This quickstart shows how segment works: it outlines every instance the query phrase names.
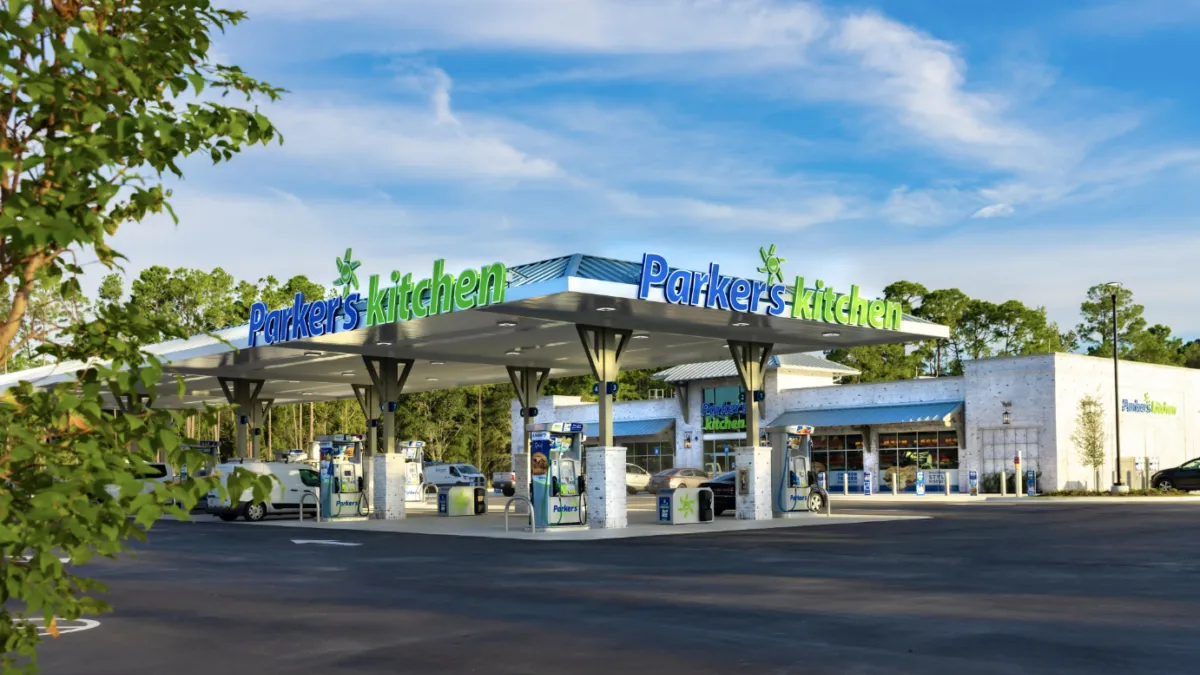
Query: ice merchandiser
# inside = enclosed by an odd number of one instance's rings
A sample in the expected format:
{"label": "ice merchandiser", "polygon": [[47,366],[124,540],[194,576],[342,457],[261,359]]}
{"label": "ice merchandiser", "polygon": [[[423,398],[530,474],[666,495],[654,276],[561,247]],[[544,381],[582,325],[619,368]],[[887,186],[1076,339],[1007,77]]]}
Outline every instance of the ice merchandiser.
{"label": "ice merchandiser", "polygon": [[326,519],[366,516],[367,506],[363,497],[364,482],[361,461],[363,436],[351,434],[336,434],[316,437],[320,452],[321,516]]}
{"label": "ice merchandiser", "polygon": [[582,445],[585,439],[583,424],[577,423],[528,424],[527,431],[530,435],[531,451],[530,461],[531,483],[531,496],[536,527],[583,526],[586,522],[586,504],[584,496],[584,479],[582,473]]}
{"label": "ice merchandiser", "polygon": [[423,477],[424,465],[423,461],[425,442],[418,440],[399,442],[397,451],[405,457],[405,487],[404,502],[422,502]]}
{"label": "ice merchandiser", "polygon": [[812,435],[815,428],[805,425],[793,425],[784,427],[774,427],[767,430],[772,450],[772,512],[777,515],[820,511],[828,497],[826,491],[818,485],[816,476],[812,469]]}

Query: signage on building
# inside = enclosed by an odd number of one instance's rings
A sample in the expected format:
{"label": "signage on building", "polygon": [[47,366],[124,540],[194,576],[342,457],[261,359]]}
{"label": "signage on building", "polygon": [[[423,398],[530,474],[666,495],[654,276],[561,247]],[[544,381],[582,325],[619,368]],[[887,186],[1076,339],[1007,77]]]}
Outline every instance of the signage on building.
{"label": "signage on building", "polygon": [[638,299],[646,299],[654,289],[661,289],[666,303],[753,313],[764,311],[771,316],[789,316],[796,319],[879,329],[899,330],[902,319],[902,306],[898,303],[860,297],[858,285],[851,285],[849,293],[841,293],[818,278],[814,288],[806,288],[804,276],[796,276],[792,292],[783,284],[782,259],[776,255],[774,244],[768,249],[759,249],[765,266],[758,270],[766,273],[766,282],[722,275],[718,263],[710,263],[707,272],[672,269],[664,256],[651,253],[644,254],[638,285]]}
{"label": "signage on building", "polygon": [[1151,400],[1149,393],[1143,395],[1143,401],[1126,399],[1122,399],[1121,408],[1122,412],[1147,414],[1162,415],[1177,415],[1177,407],[1164,402]]}
{"label": "signage on building", "polygon": [[707,388],[703,390],[702,416],[704,432],[709,433],[734,432],[744,431],[746,427],[745,413],[746,409],[745,403],[738,400],[741,392],[740,387],[725,387]]}
{"label": "signage on building", "polygon": [[356,329],[362,313],[368,327],[496,304],[504,301],[507,270],[500,262],[477,269],[469,268],[456,275],[446,272],[444,259],[434,260],[432,277],[414,281],[412,273],[390,272],[391,285],[381,284],[379,274],[369,276],[365,308],[357,306],[362,299],[357,274],[360,262],[352,260],[352,249],[347,249],[343,257],[335,258],[339,277],[333,283],[342,290],[340,296],[307,301],[302,293],[297,293],[290,307],[272,310],[262,301],[251,306],[249,326],[249,346],[268,345]]}

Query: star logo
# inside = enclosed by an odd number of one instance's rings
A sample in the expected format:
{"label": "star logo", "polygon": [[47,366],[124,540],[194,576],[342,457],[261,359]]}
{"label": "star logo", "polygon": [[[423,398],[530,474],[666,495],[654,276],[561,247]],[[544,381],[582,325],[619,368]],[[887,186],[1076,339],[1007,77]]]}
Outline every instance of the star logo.
{"label": "star logo", "polygon": [[469,494],[465,491],[459,491],[454,498],[454,503],[457,511],[466,511],[469,509],[471,498]]}
{"label": "star logo", "polygon": [[763,267],[756,268],[758,272],[767,274],[767,284],[776,283],[783,283],[783,277],[780,265],[787,260],[776,255],[776,245],[772,244],[768,249],[760,246],[760,253],[763,263]]}
{"label": "star logo", "polygon": [[333,283],[333,285],[342,287],[342,297],[344,298],[349,294],[351,287],[358,291],[359,285],[356,271],[361,263],[358,261],[352,261],[352,249],[348,248],[345,253],[344,258],[340,257],[336,259],[339,276]]}
{"label": "star logo", "polygon": [[680,508],[679,509],[681,516],[688,517],[694,512],[695,502],[693,498],[685,495],[680,498],[679,504]]}

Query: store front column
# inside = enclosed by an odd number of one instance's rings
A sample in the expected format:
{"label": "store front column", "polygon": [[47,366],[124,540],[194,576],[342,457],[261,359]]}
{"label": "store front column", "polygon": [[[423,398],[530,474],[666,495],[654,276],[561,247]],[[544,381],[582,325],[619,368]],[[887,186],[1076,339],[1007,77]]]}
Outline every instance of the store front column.
{"label": "store front column", "polygon": [[619,358],[632,337],[632,331],[599,326],[577,325],[577,331],[597,384],[598,408],[598,446],[585,449],[585,470],[588,501],[587,517],[589,526],[603,528],[623,528],[627,526],[626,489],[626,448],[614,446],[613,421],[613,402],[618,389]]}
{"label": "store front column", "polygon": [[405,458],[396,452],[395,413],[398,407],[398,400],[413,366],[414,360],[364,356],[363,361],[371,378],[377,403],[381,407],[382,433],[382,448],[377,447],[371,463],[371,475],[364,478],[371,481],[371,517],[375,519],[403,519],[405,515]]}
{"label": "store front column", "polygon": [[243,458],[272,459],[261,457],[262,422],[273,403],[273,399],[262,399],[260,395],[265,382],[261,380],[253,380],[229,378],[219,378],[219,383],[228,402],[236,407],[236,457]]}
{"label": "store front column", "polygon": [[374,458],[378,453],[378,428],[380,417],[380,411],[379,398],[373,385],[363,385],[355,384],[351,386],[365,418],[367,427],[366,450],[362,463],[364,482],[364,497],[369,505],[373,505],[373,469],[372,465]]}
{"label": "store front column", "polygon": [[523,451],[513,457],[513,471],[516,475],[515,495],[530,500],[531,471],[530,458],[531,447],[529,427],[538,413],[536,406],[549,375],[550,368],[522,367],[508,366],[507,371],[521,408]]}
{"label": "store front column", "polygon": [[760,407],[765,399],[764,385],[766,368],[771,356],[773,345],[769,344],[737,341],[730,340],[728,344],[745,393],[746,441],[737,453],[737,473],[735,492],[737,519],[763,520],[772,518],[771,494],[771,448],[762,445],[760,438]]}

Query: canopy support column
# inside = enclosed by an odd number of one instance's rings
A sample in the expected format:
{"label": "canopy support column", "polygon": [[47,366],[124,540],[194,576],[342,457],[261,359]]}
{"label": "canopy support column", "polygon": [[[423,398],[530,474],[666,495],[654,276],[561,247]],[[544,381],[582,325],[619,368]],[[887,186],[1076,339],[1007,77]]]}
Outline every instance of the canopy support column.
{"label": "canopy support column", "polygon": [[730,340],[728,344],[745,392],[746,447],[756,447],[760,445],[760,430],[761,424],[760,405],[765,399],[765,376],[767,365],[772,356],[773,344],[736,341]]}
{"label": "canopy support column", "polygon": [[240,458],[258,458],[262,423],[263,418],[273,402],[273,399],[261,399],[260,395],[265,382],[261,380],[253,380],[234,378],[217,378],[227,401],[235,407],[237,416],[236,420],[236,456]]}
{"label": "canopy support column", "polygon": [[367,385],[353,384],[352,389],[366,420],[367,434],[366,452],[362,460],[365,498],[369,504],[373,505],[372,491],[372,467],[373,457],[377,455],[378,428],[380,413],[380,404],[374,385]]}
{"label": "canopy support column", "polygon": [[398,408],[398,399],[411,372],[415,360],[363,356],[364,363],[371,378],[377,404],[381,408],[382,426],[382,448],[377,447],[369,452],[381,450],[382,454],[373,461],[371,476],[364,475],[364,482],[373,481],[370,490],[372,497],[371,518],[400,519],[405,518],[404,503],[404,488],[405,464],[404,459],[395,453],[396,444],[395,413]]}
{"label": "canopy support column", "polygon": [[597,393],[599,402],[599,445],[606,448],[613,447],[613,403],[617,388],[620,356],[632,336],[632,331],[599,326],[577,325],[577,330],[591,369],[598,383]]}

